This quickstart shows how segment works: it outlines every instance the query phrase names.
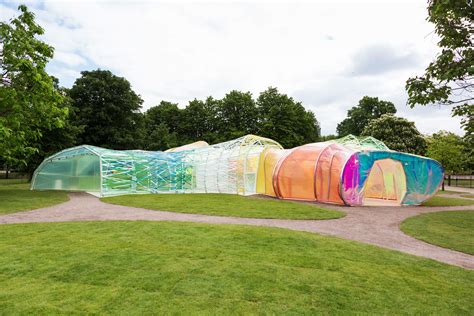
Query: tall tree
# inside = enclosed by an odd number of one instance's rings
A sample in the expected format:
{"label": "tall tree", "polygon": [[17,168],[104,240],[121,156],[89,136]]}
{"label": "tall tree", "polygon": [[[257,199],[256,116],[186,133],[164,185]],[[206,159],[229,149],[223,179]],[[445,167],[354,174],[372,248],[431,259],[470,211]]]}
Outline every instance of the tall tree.
{"label": "tall tree", "polygon": [[165,101],[161,101],[159,105],[150,108],[144,113],[146,135],[144,148],[150,150],[163,150],[180,145],[183,140],[180,133],[180,127],[182,115],[182,110],[179,109],[178,104]]}
{"label": "tall tree", "polygon": [[257,116],[257,108],[250,92],[242,92],[234,90],[225,95],[219,104],[219,109],[217,115],[218,120],[217,123],[219,132],[222,138],[227,140],[256,132]]}
{"label": "tall tree", "polygon": [[56,128],[62,127],[67,114],[67,108],[59,106],[64,98],[54,86],[53,79],[47,73],[45,69],[48,62],[53,56],[54,48],[37,38],[45,32],[35,21],[34,14],[28,10],[26,6],[20,5],[18,10],[22,13],[8,23],[0,21],[0,157],[10,165],[25,164],[28,158],[39,150],[38,145],[44,132]]}
{"label": "tall tree", "polygon": [[296,102],[285,94],[280,94],[276,88],[270,87],[260,94],[257,100],[259,115],[258,128],[259,126],[258,134],[262,136],[271,138],[276,140],[285,147],[289,148],[316,141],[320,138],[320,128],[317,120],[312,112],[306,110],[300,102]]}
{"label": "tall tree", "polygon": [[466,166],[465,145],[461,137],[453,133],[445,131],[440,131],[427,138],[427,150],[426,154],[427,156],[436,160],[441,163],[447,173],[453,174],[465,171]]}
{"label": "tall tree", "polygon": [[380,118],[370,121],[361,134],[361,136],[371,136],[384,142],[390,149],[403,152],[415,154],[424,155],[426,151],[426,142],[424,138],[415,126],[414,122],[411,122],[403,118],[388,114],[384,114]]}
{"label": "tall tree", "polygon": [[466,133],[465,137],[471,148],[470,159],[474,159],[474,48],[474,11],[472,1],[460,0],[449,1],[441,0],[428,0],[428,21],[434,24],[436,33],[440,38],[438,45],[442,50],[426,69],[424,75],[408,79],[406,86],[408,94],[408,104],[412,107],[418,104],[423,105],[436,103],[453,106],[453,116],[462,116],[462,124]]}
{"label": "tall tree", "polygon": [[357,106],[355,106],[348,110],[347,116],[337,127],[337,134],[341,137],[351,134],[358,136],[361,134],[364,128],[370,121],[378,118],[385,114],[396,114],[396,108],[392,102],[380,100],[376,97],[372,97],[364,96],[359,102]]}
{"label": "tall tree", "polygon": [[68,110],[68,115],[61,127],[54,127],[50,129],[45,128],[41,131],[42,135],[41,139],[37,142],[38,150],[32,155],[28,157],[26,166],[20,166],[20,170],[32,176],[34,171],[45,158],[57,152],[77,144],[77,137],[82,132],[84,127],[76,125],[77,117],[75,110],[71,105],[71,100],[67,94],[68,89],[59,87],[57,78],[53,78],[56,89],[63,95],[63,101],[59,106],[60,108],[64,108]]}
{"label": "tall tree", "polygon": [[116,76],[109,71],[99,69],[92,71],[83,71],[80,78],[77,79],[69,92],[72,101],[72,105],[77,111],[77,115],[78,125],[84,126],[84,130],[79,136],[79,142],[86,144],[116,149],[133,149],[140,148],[143,137],[143,119],[140,111],[143,101],[140,96],[133,91],[129,82],[124,78]]}
{"label": "tall tree", "polygon": [[182,123],[182,129],[184,137],[189,142],[200,140],[204,140],[210,143],[214,143],[219,140],[217,115],[221,101],[208,97],[205,101],[195,99],[189,102],[188,106],[183,110]]}

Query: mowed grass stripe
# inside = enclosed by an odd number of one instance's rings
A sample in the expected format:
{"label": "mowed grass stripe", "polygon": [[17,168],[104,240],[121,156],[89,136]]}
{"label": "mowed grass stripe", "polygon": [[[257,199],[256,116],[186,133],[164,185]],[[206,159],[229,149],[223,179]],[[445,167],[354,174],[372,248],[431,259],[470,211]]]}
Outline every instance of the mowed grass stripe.
{"label": "mowed grass stripe", "polygon": [[254,218],[293,219],[331,219],[343,217],[345,214],[342,212],[321,207],[314,204],[285,201],[267,198],[249,197],[227,194],[150,194],[146,195],[125,195],[113,197],[102,198],[102,202],[156,210],[186,213]]}

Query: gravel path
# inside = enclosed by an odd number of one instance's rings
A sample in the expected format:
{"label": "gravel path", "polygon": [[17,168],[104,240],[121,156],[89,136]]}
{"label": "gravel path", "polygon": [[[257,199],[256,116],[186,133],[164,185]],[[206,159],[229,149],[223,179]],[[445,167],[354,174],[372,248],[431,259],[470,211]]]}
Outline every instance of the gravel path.
{"label": "gravel path", "polygon": [[[45,222],[84,221],[120,220],[140,220],[163,221],[161,220],[223,224],[243,224],[248,225],[277,227],[336,236],[388,248],[474,270],[474,256],[429,244],[406,235],[399,228],[400,223],[406,218],[424,213],[441,211],[464,210],[474,210],[474,206],[448,207],[351,207],[327,206],[328,208],[341,210],[347,214],[344,218],[329,220],[298,220],[260,219],[214,216],[157,211],[104,203],[97,198],[86,193],[70,193],[70,201],[54,206],[46,208],[0,216],[0,224]],[[319,208],[326,206],[318,203]]]}

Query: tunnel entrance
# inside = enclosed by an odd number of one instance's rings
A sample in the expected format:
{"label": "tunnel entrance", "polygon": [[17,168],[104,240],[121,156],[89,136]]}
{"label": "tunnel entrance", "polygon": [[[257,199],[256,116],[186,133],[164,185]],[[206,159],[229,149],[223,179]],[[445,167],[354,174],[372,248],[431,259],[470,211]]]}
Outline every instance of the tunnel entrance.
{"label": "tunnel entrance", "polygon": [[406,192],[406,176],[401,162],[391,159],[382,159],[374,162],[364,186],[363,201],[362,205],[391,205],[396,206],[401,204]]}

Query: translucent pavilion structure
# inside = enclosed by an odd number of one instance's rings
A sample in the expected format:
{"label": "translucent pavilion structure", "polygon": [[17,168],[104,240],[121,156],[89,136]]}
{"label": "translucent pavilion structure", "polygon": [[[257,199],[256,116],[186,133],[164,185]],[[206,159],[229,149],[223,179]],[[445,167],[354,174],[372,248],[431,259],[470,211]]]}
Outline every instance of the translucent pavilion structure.
{"label": "translucent pavilion structure", "polygon": [[293,199],[355,206],[368,205],[418,205],[436,193],[443,181],[444,171],[440,164],[434,160],[425,157],[392,151],[383,143],[371,137],[359,138],[350,135],[341,139],[325,142],[309,144],[297,147],[285,152],[269,150],[261,163],[264,170],[273,170],[272,181],[268,181],[258,188],[257,192],[285,199]]}
{"label": "translucent pavilion structure", "polygon": [[67,149],[45,159],[34,173],[31,188],[35,190],[57,190],[86,191],[99,196],[140,193],[221,193],[246,195],[263,194],[283,199],[303,200],[354,206],[367,205],[418,205],[436,193],[443,179],[444,171],[437,161],[424,157],[392,151],[383,143],[371,137],[358,138],[351,135],[337,140],[308,144],[290,149],[283,149],[281,145],[270,139],[252,135],[248,135],[231,141],[210,145],[202,141],[160,152],[135,150],[119,151],[85,145]]}
{"label": "translucent pavilion structure", "polygon": [[258,166],[261,152],[268,148],[282,148],[276,141],[252,135],[248,135],[234,140],[209,146],[206,142],[199,142],[173,149],[167,152],[153,151],[129,150],[120,151],[85,145],[67,149],[45,159],[34,173],[31,187],[35,190],[53,190],[86,191],[99,196],[139,193],[226,193],[247,195],[256,193],[256,186]]}

